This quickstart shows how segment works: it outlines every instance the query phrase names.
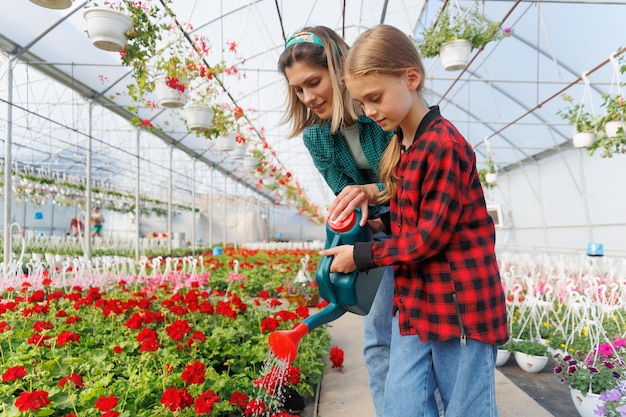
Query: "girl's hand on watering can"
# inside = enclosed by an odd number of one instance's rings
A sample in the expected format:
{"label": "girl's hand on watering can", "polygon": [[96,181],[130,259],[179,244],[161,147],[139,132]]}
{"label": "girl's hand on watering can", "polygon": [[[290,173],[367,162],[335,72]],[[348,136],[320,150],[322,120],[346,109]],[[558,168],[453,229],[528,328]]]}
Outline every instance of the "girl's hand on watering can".
{"label": "girl's hand on watering can", "polygon": [[366,224],[368,215],[368,204],[376,204],[378,197],[378,189],[375,183],[365,185],[354,185],[346,186],[337,196],[330,205],[328,209],[331,222],[341,221],[354,211],[356,207],[360,207],[362,214],[360,225],[362,227]]}
{"label": "girl's hand on watering can", "polygon": [[319,254],[322,256],[334,256],[333,260],[330,267],[330,272],[350,273],[356,269],[356,265],[353,258],[353,245],[342,245],[320,251]]}

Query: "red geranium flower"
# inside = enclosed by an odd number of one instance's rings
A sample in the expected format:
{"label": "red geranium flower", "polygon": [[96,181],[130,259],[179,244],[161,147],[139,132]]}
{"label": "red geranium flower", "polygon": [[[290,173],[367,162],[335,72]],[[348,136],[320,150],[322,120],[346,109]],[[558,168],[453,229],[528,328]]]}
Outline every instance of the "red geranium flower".
{"label": "red geranium flower", "polygon": [[111,410],[117,405],[118,399],[113,395],[109,395],[111,396],[102,396],[98,398],[95,402],[94,408],[95,408],[102,412],[106,412]]}
{"label": "red geranium flower", "polygon": [[184,336],[191,330],[188,320],[175,320],[172,324],[166,327],[166,331],[170,338],[176,341],[181,341]]}
{"label": "red geranium flower", "polygon": [[61,347],[62,346],[68,343],[73,342],[79,343],[80,341],[80,336],[77,334],[73,332],[69,331],[62,331],[57,337],[57,346]]}
{"label": "red geranium flower", "polygon": [[330,349],[330,359],[332,363],[332,368],[337,368],[342,369],[343,367],[344,354],[343,350],[336,346]]}
{"label": "red geranium flower", "polygon": [[58,386],[63,387],[68,381],[73,383],[76,387],[83,387],[84,385],[82,381],[82,379],[80,375],[74,372],[70,375],[62,378],[61,379],[58,385]]}
{"label": "red geranium flower", "polygon": [[163,394],[160,401],[163,406],[171,411],[181,410],[190,406],[193,404],[193,397],[190,395],[185,387],[178,389],[175,387],[169,387]]}
{"label": "red geranium flower", "polygon": [[220,401],[220,397],[216,395],[213,391],[209,390],[209,391],[204,392],[196,398],[195,403],[195,410],[196,414],[209,414],[212,412],[212,408],[213,404]]}
{"label": "red geranium flower", "polygon": [[191,365],[187,365],[183,371],[181,377],[183,381],[190,385],[195,384],[202,384],[205,380],[205,366],[203,363],[196,360]]}
{"label": "red geranium flower", "polygon": [[25,376],[27,372],[27,371],[26,367],[18,365],[7,369],[3,374],[2,377],[2,381],[5,382],[10,382],[21,378]]}
{"label": "red geranium flower", "polygon": [[229,400],[230,405],[231,404],[240,406],[242,409],[245,408],[247,403],[248,399],[247,395],[238,391],[235,391],[231,396]]}
{"label": "red geranium flower", "polygon": [[19,396],[15,402],[15,407],[17,407],[20,412],[29,411],[33,411],[38,409],[50,403],[51,401],[48,397],[48,392],[41,390],[37,390],[32,392],[22,392]]}
{"label": "red geranium flower", "polygon": [[275,330],[278,326],[279,324],[277,320],[275,318],[271,317],[267,317],[262,320],[261,325],[261,331],[262,333],[271,332]]}

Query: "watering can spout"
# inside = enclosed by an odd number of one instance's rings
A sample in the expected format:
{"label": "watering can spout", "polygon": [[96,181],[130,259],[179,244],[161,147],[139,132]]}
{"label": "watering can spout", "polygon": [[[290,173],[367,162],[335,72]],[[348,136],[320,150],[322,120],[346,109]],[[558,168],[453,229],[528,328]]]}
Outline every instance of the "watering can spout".
{"label": "watering can spout", "polygon": [[302,321],[291,330],[277,331],[270,334],[268,341],[272,352],[280,361],[291,363],[295,359],[300,342],[303,336],[309,332],[308,326]]}

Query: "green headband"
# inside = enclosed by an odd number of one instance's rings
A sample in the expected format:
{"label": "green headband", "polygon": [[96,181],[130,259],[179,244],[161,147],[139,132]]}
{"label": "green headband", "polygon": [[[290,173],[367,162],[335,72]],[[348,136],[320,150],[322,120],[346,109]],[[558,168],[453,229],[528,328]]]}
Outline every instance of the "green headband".
{"label": "green headband", "polygon": [[324,46],[321,40],[318,36],[311,32],[300,32],[293,35],[289,38],[285,44],[285,49],[295,44],[300,43],[312,43],[323,47]]}

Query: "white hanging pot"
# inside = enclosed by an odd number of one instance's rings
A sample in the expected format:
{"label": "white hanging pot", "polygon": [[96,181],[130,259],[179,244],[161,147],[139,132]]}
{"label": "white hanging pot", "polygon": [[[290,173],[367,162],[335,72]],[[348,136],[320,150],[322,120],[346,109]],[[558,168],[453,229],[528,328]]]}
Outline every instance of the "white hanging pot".
{"label": "white hanging pot", "polygon": [[122,12],[112,9],[103,7],[90,7],[84,11],[83,15],[86,21],[88,34],[92,41],[93,45],[102,50],[119,52],[125,48],[127,40],[126,34],[133,26],[133,22],[131,18]]}
{"label": "white hanging pot", "polygon": [[260,160],[252,155],[249,155],[244,157],[242,164],[245,170],[251,171],[256,170],[257,167],[260,161]]}
{"label": "white hanging pot", "polygon": [[219,150],[224,152],[228,151],[232,151],[234,149],[236,142],[235,137],[235,133],[230,133],[228,134],[219,136],[216,140],[216,145]]}
{"label": "white hanging pot", "polygon": [[263,184],[266,186],[272,186],[276,184],[276,180],[274,176],[266,175],[263,179]]}
{"label": "white hanging pot", "polygon": [[596,138],[595,133],[591,132],[576,132],[573,136],[573,143],[574,147],[579,148],[583,148],[591,146]]}
{"label": "white hanging pot", "polygon": [[502,366],[507,363],[510,357],[511,353],[511,352],[505,349],[498,349],[497,353],[496,362],[496,366]]}
{"label": "white hanging pot", "polygon": [[619,136],[618,130],[621,126],[622,130],[622,135],[626,134],[626,121],[616,120],[612,120],[614,121],[610,121],[606,122],[605,127],[605,131],[608,137],[613,138],[615,138]]}
{"label": "white hanging pot", "polygon": [[247,147],[247,146],[248,145],[237,142],[235,142],[235,146],[231,152],[231,157],[238,160],[244,158],[246,153]]}
{"label": "white hanging pot", "polygon": [[211,107],[207,106],[199,105],[191,105],[184,108],[188,128],[193,131],[205,131],[209,130],[212,126],[212,121],[214,112]]}
{"label": "white hanging pot", "polygon": [[519,367],[523,370],[530,373],[536,373],[540,372],[544,369],[548,362],[548,356],[539,356],[529,355],[522,352],[514,352],[514,357]]}
{"label": "white hanging pot", "polygon": [[165,75],[161,75],[156,77],[154,81],[155,83],[155,89],[160,105],[167,108],[178,108],[182,107],[186,104],[187,100],[186,92],[182,92],[167,85],[166,81],[167,77]]}
{"label": "white hanging pot", "polygon": [[444,69],[448,71],[455,71],[462,70],[467,65],[471,49],[471,42],[467,40],[457,39],[442,44],[439,55],[441,63]]}
{"label": "white hanging pot", "polygon": [[570,389],[570,394],[575,407],[581,417],[593,417],[597,415],[593,412],[597,409],[597,407],[603,404],[603,401],[599,399],[600,395],[589,392],[584,396],[580,390]]}
{"label": "white hanging pot", "polygon": [[51,9],[65,9],[70,7],[73,1],[74,0],[29,0],[33,3],[39,6]]}
{"label": "white hanging pot", "polygon": [[485,177],[485,181],[489,184],[492,184],[496,182],[497,180],[497,173],[487,173]]}

